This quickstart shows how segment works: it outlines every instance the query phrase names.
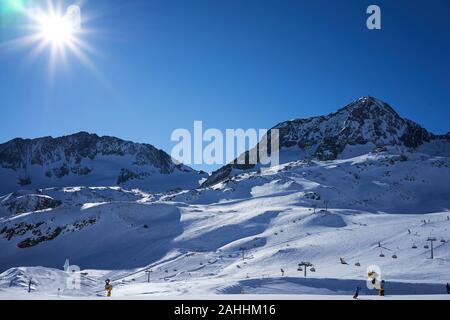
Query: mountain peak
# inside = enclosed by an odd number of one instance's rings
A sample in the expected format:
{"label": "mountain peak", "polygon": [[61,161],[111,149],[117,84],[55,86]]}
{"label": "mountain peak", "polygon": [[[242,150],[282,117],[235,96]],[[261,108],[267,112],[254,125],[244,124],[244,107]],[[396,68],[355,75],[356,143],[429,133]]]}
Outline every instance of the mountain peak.
{"label": "mountain peak", "polygon": [[346,106],[340,109],[335,113],[347,112],[354,116],[358,118],[379,118],[383,116],[388,116],[400,119],[400,117],[396,111],[387,103],[377,98],[370,96],[363,96],[352,102]]}
{"label": "mountain peak", "polygon": [[[286,163],[292,161],[306,159],[315,159],[323,161],[349,158],[369,153],[379,147],[390,147],[398,152],[412,151],[426,142],[436,139],[448,141],[443,137],[433,135],[413,121],[401,118],[395,110],[386,102],[371,96],[364,96],[357,99],[333,113],[326,115],[302,119],[291,120],[280,123],[271,129],[279,129],[280,163]],[[228,177],[233,169],[245,170],[252,169],[253,165],[237,166],[235,161],[214,172],[203,185],[211,185]],[[259,143],[255,148],[260,148]]]}
{"label": "mountain peak", "polygon": [[333,113],[323,116],[285,122],[276,126],[280,131],[280,144],[281,148],[297,147],[303,157],[314,157],[320,160],[332,160],[343,156],[344,152],[359,146],[360,152],[368,152],[365,149],[377,146],[396,146],[406,148],[416,148],[433,137],[429,132],[414,122],[400,117],[396,111],[387,103],[371,96],[364,96],[339,109]]}
{"label": "mountain peak", "polygon": [[99,137],[98,135],[94,133],[90,133],[85,131],[81,131],[65,136],[66,137],[82,138],[85,137]]}

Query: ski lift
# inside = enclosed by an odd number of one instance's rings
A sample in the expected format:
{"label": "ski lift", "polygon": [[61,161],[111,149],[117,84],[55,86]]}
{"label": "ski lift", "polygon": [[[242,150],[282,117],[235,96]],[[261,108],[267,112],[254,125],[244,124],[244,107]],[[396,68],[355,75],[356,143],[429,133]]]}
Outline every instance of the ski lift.
{"label": "ski lift", "polygon": [[429,246],[428,245],[424,245],[424,249],[429,249]]}
{"label": "ski lift", "polygon": [[385,255],[381,252],[379,256],[380,257],[385,257]]}
{"label": "ski lift", "polygon": [[304,270],[300,267],[296,270],[300,272],[301,271],[302,271]]}
{"label": "ski lift", "polygon": [[317,270],[313,267],[311,267],[310,271],[313,272],[315,272]]}
{"label": "ski lift", "polygon": [[355,265],[356,266],[360,267],[362,265],[358,262],[356,262]]}
{"label": "ski lift", "polygon": [[417,246],[414,244],[413,243],[412,249],[417,249]]}
{"label": "ski lift", "polygon": [[393,260],[394,259],[397,259],[398,258],[396,254],[392,255]]}
{"label": "ski lift", "polygon": [[445,243],[447,241],[445,239],[441,239],[440,241],[441,243]]}

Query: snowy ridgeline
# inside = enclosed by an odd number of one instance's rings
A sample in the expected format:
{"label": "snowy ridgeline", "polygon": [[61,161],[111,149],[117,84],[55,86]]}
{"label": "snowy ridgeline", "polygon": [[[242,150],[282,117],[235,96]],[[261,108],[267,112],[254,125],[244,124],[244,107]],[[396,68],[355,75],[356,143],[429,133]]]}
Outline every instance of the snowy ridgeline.
{"label": "snowy ridgeline", "polygon": [[[30,297],[26,291],[31,278],[34,297],[55,297],[67,274],[61,270],[66,258],[82,268],[81,290],[63,290],[60,295],[70,297],[94,297],[102,293],[103,279],[113,279],[115,296],[122,297],[228,294],[243,293],[329,295],[351,295],[357,285],[364,287],[368,265],[378,265],[387,281],[387,294],[395,295],[444,294],[446,282],[450,281],[450,223],[449,158],[417,153],[398,155],[382,152],[343,160],[325,161],[295,161],[257,172],[244,172],[208,188],[153,194],[113,187],[55,188],[16,192],[1,198],[0,245],[0,297]],[[307,278],[297,267],[301,261],[310,261],[315,271],[308,270]],[[434,236],[434,259],[430,259],[430,249],[427,239]],[[148,279],[147,268],[152,269],[150,285]],[[363,288],[362,295],[376,294]],[[31,268],[13,268],[18,266],[43,266]]]}
{"label": "snowy ridgeline", "polygon": [[100,136],[83,132],[57,138],[47,137],[32,139],[25,139],[17,138],[0,145],[0,195],[23,189],[33,190],[38,188],[53,187],[82,186],[110,186],[115,185],[127,188],[139,188],[146,191],[159,192],[179,188],[193,188],[197,186],[199,180],[206,177],[205,172],[198,172],[189,167],[179,163],[173,159],[165,152],[149,144],[136,143],[109,136]]}

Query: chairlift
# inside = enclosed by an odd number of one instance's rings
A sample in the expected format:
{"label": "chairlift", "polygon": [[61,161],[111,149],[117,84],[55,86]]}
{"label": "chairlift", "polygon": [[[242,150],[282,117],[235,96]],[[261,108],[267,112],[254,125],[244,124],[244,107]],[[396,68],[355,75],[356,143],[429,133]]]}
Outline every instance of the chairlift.
{"label": "chairlift", "polygon": [[445,243],[447,241],[445,239],[441,239],[440,241],[441,243]]}
{"label": "chairlift", "polygon": [[300,267],[296,270],[300,272],[301,271],[302,271],[304,270]]}
{"label": "chairlift", "polygon": [[315,272],[317,270],[313,267],[311,267],[310,271],[313,272]]}
{"label": "chairlift", "polygon": [[414,243],[412,247],[413,249],[417,249],[417,247]]}
{"label": "chairlift", "polygon": [[379,257],[384,257],[386,256],[382,253],[380,253]]}
{"label": "chairlift", "polygon": [[428,245],[424,245],[424,249],[429,249],[429,246]]}
{"label": "chairlift", "polygon": [[362,265],[358,262],[356,262],[355,265],[356,266],[360,267]]}
{"label": "chairlift", "polygon": [[392,255],[393,260],[394,259],[397,259],[398,258],[396,254]]}

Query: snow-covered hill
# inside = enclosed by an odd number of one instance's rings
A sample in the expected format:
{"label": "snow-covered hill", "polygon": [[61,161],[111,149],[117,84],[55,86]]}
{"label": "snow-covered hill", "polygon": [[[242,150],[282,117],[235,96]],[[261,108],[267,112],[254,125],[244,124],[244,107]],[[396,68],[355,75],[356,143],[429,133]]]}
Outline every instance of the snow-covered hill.
{"label": "snow-covered hill", "polygon": [[[448,210],[428,214],[384,213],[354,209],[334,208],[332,200],[325,211],[325,204],[309,189],[314,183],[297,186],[277,180],[270,181],[268,172],[263,178],[242,178],[241,185],[246,185],[251,194],[244,197],[243,189],[235,192],[243,197],[217,198],[230,191],[218,186],[217,190],[201,190],[202,199],[181,199],[186,193],[171,195],[178,199],[167,199],[163,196],[156,202],[144,194],[132,193],[122,190],[95,189],[71,190],[48,190],[42,192],[56,200],[66,199],[58,208],[13,215],[2,219],[1,228],[0,250],[2,270],[15,266],[46,266],[37,272],[34,268],[10,269],[0,275],[0,296],[17,295],[28,298],[25,285],[30,277],[39,284],[33,285],[34,297],[57,296],[57,287],[65,273],[48,267],[61,269],[66,258],[82,268],[83,281],[89,280],[90,286],[82,286],[81,291],[68,291],[61,293],[67,297],[81,294],[94,297],[100,293],[104,279],[111,278],[115,286],[114,297],[142,297],[193,294],[197,295],[249,293],[350,295],[356,285],[364,284],[368,265],[379,265],[388,284],[387,294],[441,294],[445,292],[445,283],[450,276],[450,223]],[[315,271],[309,270],[306,280],[297,265],[302,261],[309,261],[314,265]],[[436,237],[434,260],[430,259],[430,251],[427,240],[430,236]],[[105,202],[104,195],[109,193],[123,192],[120,200]],[[41,277],[42,273],[58,274],[53,282]],[[19,282],[11,281],[18,271],[25,280]],[[151,283],[147,283],[147,268],[152,268]],[[365,289],[363,294],[375,294]],[[91,192],[90,200],[84,198]],[[341,257],[348,264],[341,264]]]}
{"label": "snow-covered hill", "polygon": [[[63,298],[102,296],[103,279],[112,279],[114,286],[113,296],[138,298],[185,295],[192,297],[216,294],[301,294],[307,297],[329,296],[335,298],[343,295],[351,297],[356,286],[363,286],[362,295],[374,295],[376,291],[366,289],[367,267],[378,265],[386,282],[387,296],[422,297],[426,295],[443,298],[446,283],[450,281],[450,152],[448,136],[435,136],[411,122],[400,118],[393,109],[373,98],[363,98],[331,115],[304,121],[292,121],[279,125],[282,133],[282,164],[275,167],[248,166],[244,169],[234,166],[223,177],[212,176],[202,188],[156,192],[119,186],[45,187],[13,192],[0,197],[0,273],[0,298],[56,297],[68,274],[61,270],[66,258],[82,268],[80,289],[59,292]],[[297,266],[302,261],[313,263],[304,278],[304,269]],[[321,158],[324,150],[337,150],[332,157]],[[434,259],[430,259],[430,237],[434,237]],[[32,292],[28,295],[27,286],[31,278]],[[299,146],[302,141],[310,141],[307,146]],[[149,268],[152,280],[147,284]],[[330,145],[329,136],[337,137]],[[363,113],[363,120],[354,117]]]}
{"label": "snow-covered hill", "polygon": [[148,144],[135,143],[108,136],[100,136],[83,132],[75,134],[56,138],[48,137],[33,139],[15,139],[0,145],[0,194],[4,194],[22,189],[34,189],[47,187],[86,186],[109,186],[118,185],[129,188],[139,188],[155,192],[164,191],[174,188],[195,188],[204,175],[184,165],[176,163],[167,153]]}

